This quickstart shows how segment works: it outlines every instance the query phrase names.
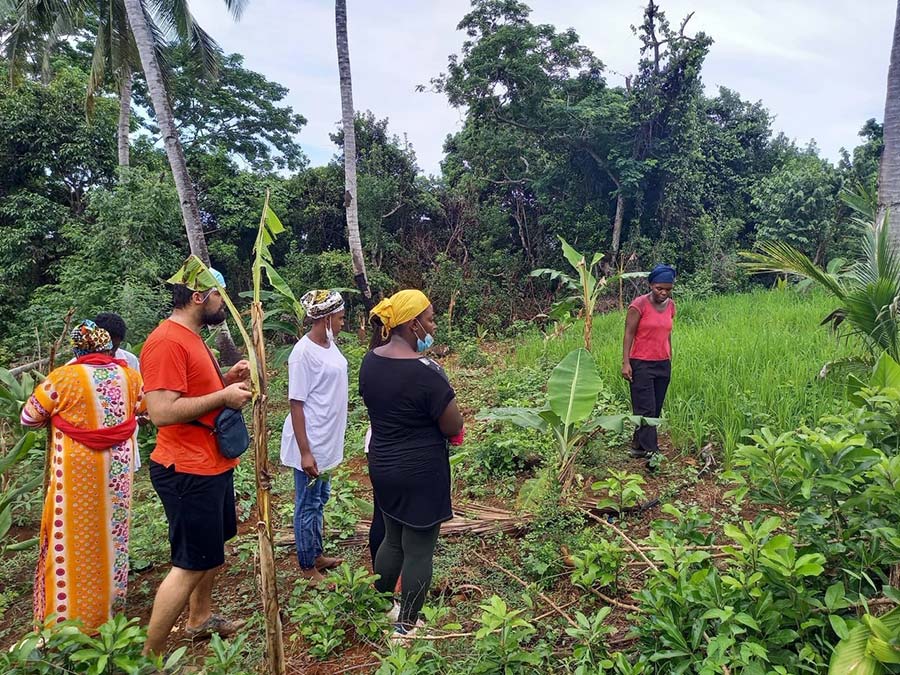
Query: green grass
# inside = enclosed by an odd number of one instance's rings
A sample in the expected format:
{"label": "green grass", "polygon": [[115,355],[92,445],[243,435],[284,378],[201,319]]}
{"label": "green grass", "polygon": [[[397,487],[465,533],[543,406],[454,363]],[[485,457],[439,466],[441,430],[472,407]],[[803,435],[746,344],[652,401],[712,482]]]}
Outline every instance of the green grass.
{"label": "green grass", "polygon": [[[668,430],[675,445],[689,449],[711,441],[724,447],[727,455],[741,440],[746,431],[765,425],[784,431],[811,422],[840,405],[840,383],[817,378],[822,366],[829,361],[854,353],[853,345],[838,339],[819,323],[834,307],[833,301],[821,294],[802,294],[787,290],[757,292],[698,300],[676,300],[678,309],[673,337],[673,376],[664,411]],[[627,385],[620,375],[624,312],[615,312],[594,318],[593,351],[603,378],[616,396],[628,400]],[[543,363],[552,368],[567,352],[582,345],[582,326],[577,324],[562,337],[545,341],[537,330],[520,338],[510,365],[519,368]]]}

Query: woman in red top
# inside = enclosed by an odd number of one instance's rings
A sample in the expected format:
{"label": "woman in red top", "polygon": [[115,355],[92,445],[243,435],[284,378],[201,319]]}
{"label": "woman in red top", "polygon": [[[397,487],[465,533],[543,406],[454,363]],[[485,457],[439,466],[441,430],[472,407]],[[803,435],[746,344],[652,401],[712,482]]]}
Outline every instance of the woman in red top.
{"label": "woman in red top", "polygon": [[[633,414],[648,417],[660,417],[671,374],[671,334],[675,312],[675,305],[671,295],[675,279],[675,270],[671,266],[659,264],[651,271],[648,277],[650,292],[635,299],[628,307],[623,345],[622,375],[630,384]],[[641,426],[635,432],[632,442],[631,456],[638,458],[648,458],[659,451],[656,426]]]}

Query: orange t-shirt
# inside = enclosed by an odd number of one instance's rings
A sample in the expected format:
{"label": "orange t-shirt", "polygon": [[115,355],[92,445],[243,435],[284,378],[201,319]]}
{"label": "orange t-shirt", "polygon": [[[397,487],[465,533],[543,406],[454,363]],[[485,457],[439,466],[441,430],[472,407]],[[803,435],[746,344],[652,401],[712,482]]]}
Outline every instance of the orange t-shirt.
{"label": "orange t-shirt", "polygon": [[[140,354],[141,370],[144,381],[144,391],[168,390],[179,392],[185,397],[198,397],[222,390],[224,386],[210,353],[199,335],[177,322],[165,319],[148,337]],[[195,424],[182,423],[159,427],[156,447],[149,458],[166,467],[174,465],[177,472],[201,475],[218,475],[236,466],[239,460],[226,458],[219,452],[217,439],[211,430]],[[221,407],[201,417],[199,421],[212,427]]]}

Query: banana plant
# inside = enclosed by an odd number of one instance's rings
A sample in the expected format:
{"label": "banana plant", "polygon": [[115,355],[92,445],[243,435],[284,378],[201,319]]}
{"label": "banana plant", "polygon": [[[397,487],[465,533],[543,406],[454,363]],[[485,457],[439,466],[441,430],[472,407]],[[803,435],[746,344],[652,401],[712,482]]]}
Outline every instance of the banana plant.
{"label": "banana plant", "polygon": [[564,256],[578,275],[576,279],[561,271],[553,269],[543,268],[533,270],[530,275],[535,277],[546,275],[552,280],[559,280],[567,289],[576,293],[571,298],[563,299],[560,303],[571,303],[577,300],[582,305],[582,314],[584,321],[584,344],[587,351],[591,351],[592,343],[592,320],[597,301],[607,284],[608,280],[600,275],[599,269],[595,274],[595,269],[603,257],[602,253],[598,252],[593,255],[589,264],[585,255],[577,251],[561,237],[558,236]]}
{"label": "banana plant", "polygon": [[862,617],[862,621],[852,628],[846,636],[835,646],[829,665],[829,675],[882,675],[896,671],[887,667],[900,664],[900,607],[896,607],[878,618],[868,613]]}
{"label": "banana plant", "polygon": [[529,428],[550,434],[555,438],[558,456],[557,469],[557,478],[561,485],[561,494],[566,495],[574,478],[575,462],[579,451],[589,437],[601,429],[621,433],[628,424],[657,424],[658,420],[628,414],[610,415],[594,415],[598,395],[603,387],[594,359],[586,349],[580,348],[569,353],[553,370],[548,381],[546,406],[538,409],[518,407],[485,409],[479,413],[478,418],[485,421],[508,422],[524,428]]}
{"label": "banana plant", "polygon": [[0,457],[0,554],[10,551],[17,551],[29,549],[37,543],[37,539],[9,544],[5,541],[8,532],[12,525],[12,508],[15,501],[18,497],[40,487],[42,480],[42,476],[38,476],[22,484],[9,479],[8,475],[12,467],[23,459],[35,444],[37,440],[37,433],[28,430],[5,456]]}

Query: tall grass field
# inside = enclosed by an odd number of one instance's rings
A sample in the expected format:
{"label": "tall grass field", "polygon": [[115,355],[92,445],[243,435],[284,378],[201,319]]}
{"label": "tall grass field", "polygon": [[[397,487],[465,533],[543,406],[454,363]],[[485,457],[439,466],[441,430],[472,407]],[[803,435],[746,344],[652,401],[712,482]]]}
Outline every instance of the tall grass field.
{"label": "tall grass field", "polygon": [[[821,416],[843,406],[840,382],[830,378],[820,379],[819,374],[825,363],[858,352],[856,344],[839,338],[819,323],[834,307],[834,301],[823,294],[798,292],[786,289],[716,297],[698,300],[676,298],[677,312],[673,334],[673,373],[664,411],[665,425],[675,445],[690,450],[711,441],[729,453],[748,431],[764,425],[782,431],[815,421]],[[615,394],[628,401],[628,385],[620,376],[624,322],[624,310],[595,317],[593,332],[593,352],[603,378]],[[571,350],[582,346],[583,325],[575,325],[561,337],[547,340],[537,331],[527,334],[513,353],[511,366],[522,367],[556,363]]]}

